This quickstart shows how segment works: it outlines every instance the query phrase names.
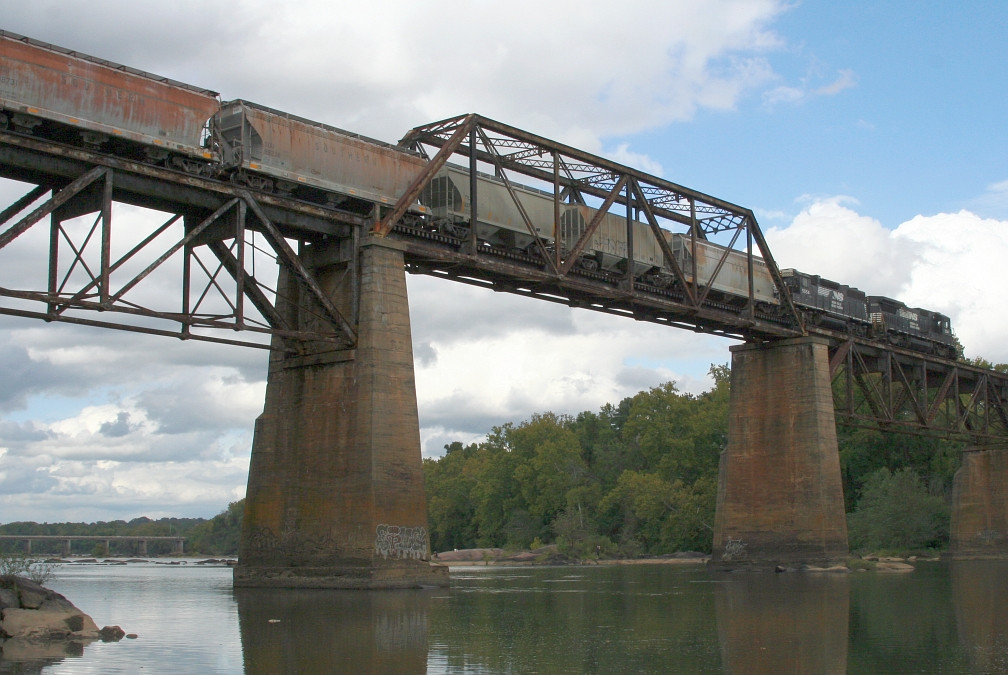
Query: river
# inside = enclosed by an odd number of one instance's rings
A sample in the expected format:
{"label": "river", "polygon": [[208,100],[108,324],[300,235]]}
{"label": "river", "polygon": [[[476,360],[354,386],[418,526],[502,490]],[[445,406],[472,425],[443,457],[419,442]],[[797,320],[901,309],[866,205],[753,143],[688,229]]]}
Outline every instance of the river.
{"label": "river", "polygon": [[[65,564],[50,585],[103,625],[117,624],[139,638],[87,645],[82,653],[42,666],[42,673],[432,673],[749,673],[1008,673],[1008,562],[919,562],[912,573],[855,572],[850,574],[766,573],[713,574],[697,565],[636,565],[568,567],[453,567],[450,589],[381,592],[232,590],[230,568],[189,563],[181,564],[132,563],[128,565]],[[0,672],[39,672],[34,668],[0,661]]]}

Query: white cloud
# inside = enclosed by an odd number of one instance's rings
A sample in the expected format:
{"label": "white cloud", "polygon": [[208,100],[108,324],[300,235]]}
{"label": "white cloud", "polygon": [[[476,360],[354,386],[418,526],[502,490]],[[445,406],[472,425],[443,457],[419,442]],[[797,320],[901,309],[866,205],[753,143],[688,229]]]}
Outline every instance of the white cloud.
{"label": "white cloud", "polygon": [[968,211],[927,216],[917,216],[896,228],[892,236],[901,244],[919,252],[912,270],[906,294],[908,304],[936,309],[950,316],[958,336],[965,347],[967,356],[981,356],[996,363],[1008,362],[1008,347],[1003,336],[1008,333],[1008,319],[1004,314],[1003,289],[1008,288],[1008,267],[1004,262],[1008,253],[1008,221],[982,218]]}
{"label": "white cloud", "polygon": [[890,232],[875,219],[861,215],[844,204],[850,202],[849,198],[835,197],[815,200],[803,209],[786,228],[772,227],[765,233],[774,257],[781,268],[793,267],[805,272],[819,275],[838,282],[856,286],[872,294],[899,297],[909,278],[910,266],[917,255],[913,242],[898,246]]}
{"label": "white cloud", "polygon": [[[769,81],[773,72],[762,56],[782,46],[769,24],[788,7],[782,0],[714,0],[707,3],[643,1],[624,3],[616,12],[603,5],[592,9],[572,0],[545,3],[522,0],[507,4],[442,0],[419,3],[401,0],[333,4],[324,0],[305,1],[279,11],[275,2],[244,2],[237,11],[233,3],[184,1],[169,4],[106,2],[80,6],[41,0],[22,12],[7,8],[5,28],[221,92],[224,98],[244,98],[383,139],[396,140],[415,125],[474,111],[596,153],[604,147],[602,139],[692,118],[698,108],[732,109],[740,97]],[[153,42],[145,29],[154,22],[173,27]],[[115,14],[115,23],[100,18]]]}
{"label": "white cloud", "polygon": [[816,74],[810,75],[797,85],[789,84],[780,85],[768,90],[763,93],[763,102],[766,107],[771,108],[783,104],[798,104],[815,97],[827,97],[834,96],[846,90],[857,86],[858,79],[855,73],[849,69],[841,69],[836,74],[835,79],[824,84],[816,84],[822,79]]}
{"label": "white cloud", "polygon": [[819,87],[814,90],[816,95],[827,96],[833,96],[847,89],[854,88],[857,84],[857,78],[853,71],[848,69],[843,69],[838,72],[837,77],[833,82]]}

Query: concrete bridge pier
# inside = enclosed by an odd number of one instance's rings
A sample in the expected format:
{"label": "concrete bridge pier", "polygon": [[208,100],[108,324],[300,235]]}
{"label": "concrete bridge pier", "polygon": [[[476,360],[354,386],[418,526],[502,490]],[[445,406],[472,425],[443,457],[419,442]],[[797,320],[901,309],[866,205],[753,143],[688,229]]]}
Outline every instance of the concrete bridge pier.
{"label": "concrete bridge pier", "polygon": [[65,539],[63,543],[63,557],[67,557],[71,555],[71,539]]}
{"label": "concrete bridge pier", "polygon": [[771,343],[732,346],[731,388],[728,444],[720,459],[712,566],[764,566],[808,564],[825,565],[844,562],[849,552],[826,340],[815,338],[800,338]]}
{"label": "concrete bridge pier", "polygon": [[985,449],[975,448],[963,453],[962,464],[954,476],[953,488],[949,558],[1008,558],[1008,478],[1008,449]]}
{"label": "concrete bridge pier", "polygon": [[[347,241],[306,248],[299,255],[350,324],[356,314],[357,349],[337,351],[323,343],[304,356],[274,351],[271,357],[264,411],[256,423],[238,563],[234,570],[235,587],[400,588],[448,584],[447,568],[431,566],[403,254],[388,241],[367,241],[355,253]],[[293,325],[305,326],[317,321],[315,313],[299,308],[299,287],[291,270],[281,267],[277,302]],[[359,276],[352,260],[359,259]]]}

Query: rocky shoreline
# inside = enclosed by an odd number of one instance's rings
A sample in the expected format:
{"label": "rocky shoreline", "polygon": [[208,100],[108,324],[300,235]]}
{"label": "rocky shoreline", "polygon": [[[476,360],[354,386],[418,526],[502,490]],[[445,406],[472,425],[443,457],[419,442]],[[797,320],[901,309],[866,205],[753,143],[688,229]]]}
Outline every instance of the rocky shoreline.
{"label": "rocky shoreline", "polygon": [[99,559],[92,557],[88,558],[50,558],[40,561],[47,564],[62,565],[84,564],[105,565],[148,564],[177,566],[190,564],[195,565],[212,565],[233,566],[237,565],[237,560],[232,558],[212,558],[196,560],[186,559],[170,559],[165,560],[158,558],[132,558],[128,559],[116,558]]}

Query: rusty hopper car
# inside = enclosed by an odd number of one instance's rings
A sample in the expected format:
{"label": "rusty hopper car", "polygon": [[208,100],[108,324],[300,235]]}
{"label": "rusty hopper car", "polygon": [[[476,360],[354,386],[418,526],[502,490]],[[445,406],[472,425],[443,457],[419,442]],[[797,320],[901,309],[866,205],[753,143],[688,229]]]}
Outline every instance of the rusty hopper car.
{"label": "rusty hopper car", "polygon": [[73,129],[77,137],[69,140],[100,146],[112,146],[119,152],[128,152],[129,144],[140,144],[148,158],[159,159],[178,155],[208,160],[213,156],[203,144],[205,124],[219,108],[217,93],[0,30],[0,103],[7,123],[17,130],[45,135],[64,140],[67,129]]}
{"label": "rusty hopper car", "polygon": [[254,188],[296,194],[313,190],[328,193],[330,201],[338,201],[344,196],[385,204],[394,204],[425,166],[422,158],[386,143],[241,100],[224,103],[212,122],[212,133],[218,145],[224,167]]}

